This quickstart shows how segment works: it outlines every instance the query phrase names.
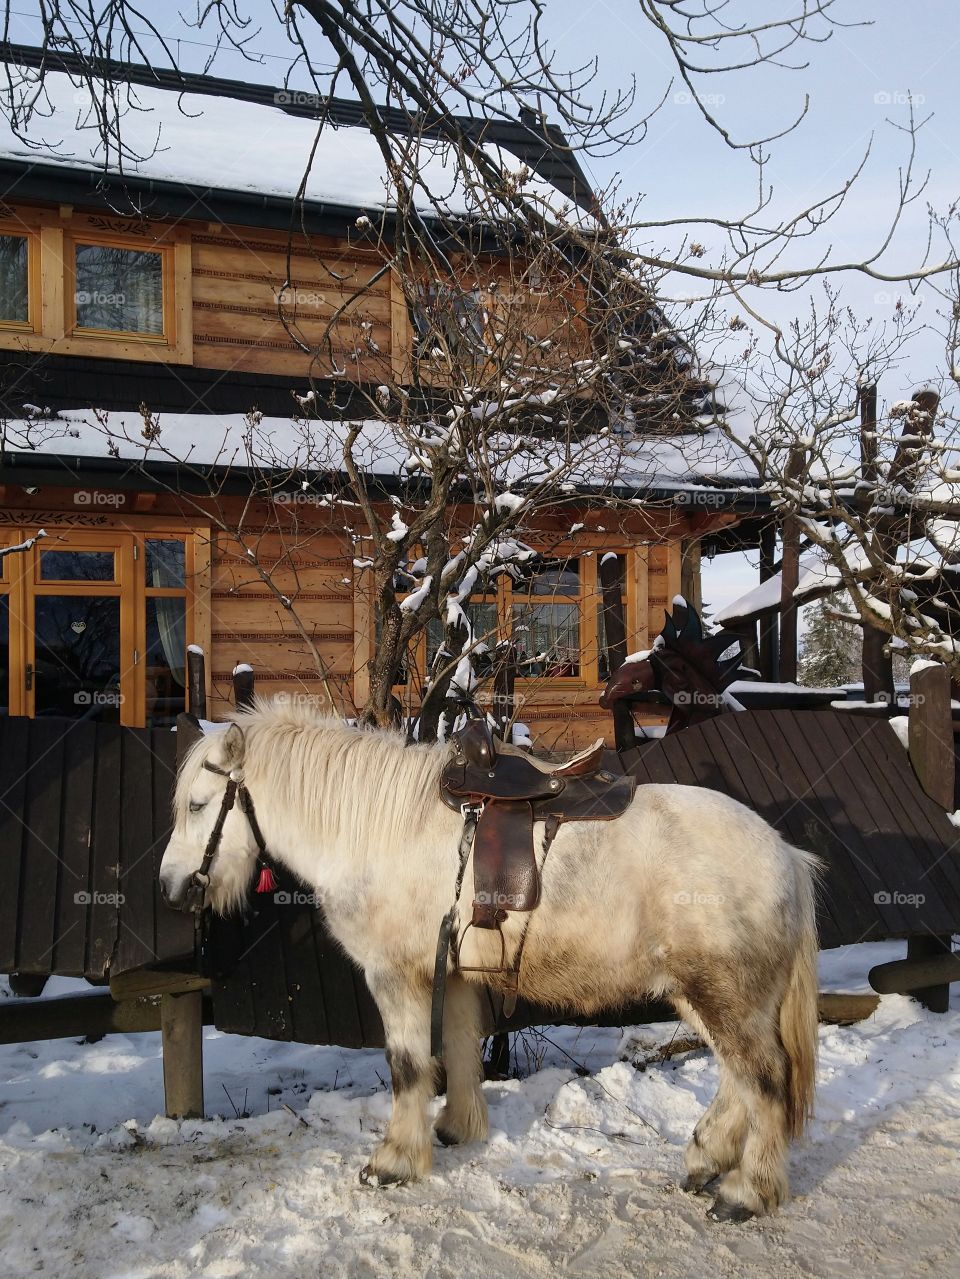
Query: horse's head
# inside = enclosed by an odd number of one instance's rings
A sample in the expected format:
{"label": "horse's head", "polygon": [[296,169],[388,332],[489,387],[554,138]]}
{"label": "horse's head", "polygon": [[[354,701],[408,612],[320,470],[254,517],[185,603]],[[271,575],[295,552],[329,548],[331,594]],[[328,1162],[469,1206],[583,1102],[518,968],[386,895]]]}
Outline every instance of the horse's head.
{"label": "horse's head", "polygon": [[602,708],[609,709],[617,702],[625,698],[640,698],[658,688],[657,673],[651,660],[651,653],[630,658],[614,671],[608,680],[598,702]]}
{"label": "horse's head", "polygon": [[245,898],[260,850],[256,817],[249,809],[249,798],[244,786],[245,734],[238,724],[232,724],[225,732],[199,738],[183,762],[174,794],[174,828],[161,862],[159,877],[162,896],[169,905],[179,909],[195,909],[204,903],[223,915]]}
{"label": "horse's head", "polygon": [[714,714],[723,706],[723,690],[740,675],[740,641],[738,636],[725,632],[705,635],[699,614],[680,597],[675,598],[672,613],[666,615],[664,627],[650,651],[627,660],[611,675],[599,700],[602,707],[609,710],[617,701],[651,700],[650,695],[655,692],[687,713]]}

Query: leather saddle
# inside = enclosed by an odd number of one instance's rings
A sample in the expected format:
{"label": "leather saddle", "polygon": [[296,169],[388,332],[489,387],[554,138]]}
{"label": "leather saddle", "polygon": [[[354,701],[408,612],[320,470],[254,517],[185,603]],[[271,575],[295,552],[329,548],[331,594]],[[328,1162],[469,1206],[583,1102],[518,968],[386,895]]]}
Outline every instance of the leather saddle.
{"label": "leather saddle", "polygon": [[441,773],[441,797],[447,806],[460,811],[465,805],[483,806],[474,835],[474,893],[472,926],[497,930],[509,911],[530,912],[540,901],[540,876],[534,848],[534,826],[538,821],[546,824],[545,854],[562,822],[612,820],[622,815],[634,797],[636,778],[611,773],[602,767],[603,739],[562,764],[542,760],[496,738],[485,720],[472,720],[452,738],[454,753]]}

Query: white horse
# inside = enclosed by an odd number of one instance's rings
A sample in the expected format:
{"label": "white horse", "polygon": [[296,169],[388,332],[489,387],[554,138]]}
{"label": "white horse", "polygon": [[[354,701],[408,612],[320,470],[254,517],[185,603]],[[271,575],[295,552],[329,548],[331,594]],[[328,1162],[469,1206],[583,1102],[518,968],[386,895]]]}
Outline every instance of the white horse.
{"label": "white horse", "polygon": [[[621,819],[561,825],[544,871],[541,903],[531,916],[511,913],[504,927],[509,956],[529,918],[518,993],[536,1003],[588,1014],[652,996],[666,998],[715,1051],[721,1072],[717,1095],[697,1125],[686,1151],[686,1188],[699,1193],[716,1181],[712,1216],[734,1221],[774,1210],[787,1195],[787,1141],[800,1133],[812,1106],[817,1036],[815,859],[789,845],[758,815],[718,792],[676,785],[643,785]],[[435,1093],[435,1063],[430,1054],[431,987],[439,926],[454,896],[462,822],[439,798],[439,777],[449,746],[406,745],[397,733],[353,728],[303,709],[258,702],[224,732],[199,739],[183,763],[175,794],[175,826],[160,868],[161,891],[171,905],[183,907],[220,813],[230,773],[248,789],[269,854],[318,894],[330,931],[363,972],[383,1018],[394,1103],[386,1134],[361,1174],[363,1182],[384,1185],[422,1177],[432,1167],[428,1104]],[[447,1091],[434,1131],[444,1145],[484,1139],[489,1126],[481,1082],[481,983],[500,979],[450,970],[442,1032]],[[243,904],[253,876],[259,846],[248,813],[237,803],[227,814],[208,873],[207,904],[225,914]],[[501,944],[496,932],[469,929],[459,955],[463,966],[498,964]],[[472,870],[468,863],[459,902],[460,922],[471,916]]]}

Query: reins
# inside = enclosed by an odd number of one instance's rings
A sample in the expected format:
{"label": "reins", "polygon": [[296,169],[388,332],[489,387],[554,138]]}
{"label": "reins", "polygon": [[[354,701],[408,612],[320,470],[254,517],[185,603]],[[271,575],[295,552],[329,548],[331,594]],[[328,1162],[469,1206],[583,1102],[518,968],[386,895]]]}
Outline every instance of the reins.
{"label": "reins", "polygon": [[237,801],[245,815],[258,850],[258,858],[261,870],[260,880],[257,887],[258,892],[274,891],[275,885],[272,874],[263,861],[267,854],[266,844],[257,819],[254,801],[244,782],[244,775],[241,769],[225,770],[205,760],[202,768],[228,780],[216,820],[209,836],[200,866],[190,878],[186,896],[186,909],[196,912],[202,911],[209,882],[209,871],[219,848],[226,819]]}

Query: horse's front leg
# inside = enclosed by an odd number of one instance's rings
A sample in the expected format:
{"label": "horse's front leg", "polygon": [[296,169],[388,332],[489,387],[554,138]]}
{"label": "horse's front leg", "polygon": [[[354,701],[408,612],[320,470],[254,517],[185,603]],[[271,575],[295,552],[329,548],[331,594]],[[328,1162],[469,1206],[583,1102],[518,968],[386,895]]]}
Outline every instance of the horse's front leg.
{"label": "horse's front leg", "polygon": [[368,973],[367,980],[384,1024],[387,1058],[392,1078],[393,1106],[385,1137],[359,1175],[363,1184],[386,1185],[416,1180],[430,1172],[432,1158],[428,1105],[435,1094],[435,1064],[430,1055],[430,1016],[431,994],[429,985],[397,974],[373,976]]}
{"label": "horse's front leg", "polygon": [[447,980],[443,1025],[443,1057],[447,1080],[446,1103],[436,1121],[435,1130],[438,1138],[445,1146],[488,1138],[487,1104],[482,1091],[481,1020],[480,989],[470,985],[458,973],[451,973]]}

